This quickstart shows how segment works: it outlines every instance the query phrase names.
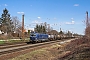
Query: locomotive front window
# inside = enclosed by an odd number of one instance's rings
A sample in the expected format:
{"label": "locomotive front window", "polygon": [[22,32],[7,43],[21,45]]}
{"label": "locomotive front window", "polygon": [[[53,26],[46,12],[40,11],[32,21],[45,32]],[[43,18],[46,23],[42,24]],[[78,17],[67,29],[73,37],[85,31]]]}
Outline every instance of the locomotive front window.
{"label": "locomotive front window", "polygon": [[35,34],[31,34],[31,36],[37,36]]}

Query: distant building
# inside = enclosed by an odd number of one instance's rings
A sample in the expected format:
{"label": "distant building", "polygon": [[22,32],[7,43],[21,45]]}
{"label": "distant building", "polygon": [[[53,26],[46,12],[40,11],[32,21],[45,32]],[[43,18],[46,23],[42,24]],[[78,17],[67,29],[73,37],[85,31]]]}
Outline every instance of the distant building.
{"label": "distant building", "polygon": [[0,33],[1,34],[2,34],[1,30]]}
{"label": "distant building", "polygon": [[30,31],[30,32],[35,30],[33,29],[35,28],[26,28],[26,32],[28,32],[29,29]]}
{"label": "distant building", "polygon": [[58,32],[56,30],[52,30],[49,32],[46,33],[49,34],[58,35]]}
{"label": "distant building", "polygon": [[3,33],[0,29],[0,34],[3,34],[4,32]]}

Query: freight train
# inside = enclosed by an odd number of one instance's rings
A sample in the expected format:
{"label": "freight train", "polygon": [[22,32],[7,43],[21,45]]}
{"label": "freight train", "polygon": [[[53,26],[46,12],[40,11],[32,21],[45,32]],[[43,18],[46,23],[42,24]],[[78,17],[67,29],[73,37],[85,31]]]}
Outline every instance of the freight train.
{"label": "freight train", "polygon": [[40,42],[45,41],[58,40],[68,38],[72,38],[70,36],[60,35],[56,35],[48,34],[38,33],[34,33],[34,32],[30,34],[30,41],[33,42]]}

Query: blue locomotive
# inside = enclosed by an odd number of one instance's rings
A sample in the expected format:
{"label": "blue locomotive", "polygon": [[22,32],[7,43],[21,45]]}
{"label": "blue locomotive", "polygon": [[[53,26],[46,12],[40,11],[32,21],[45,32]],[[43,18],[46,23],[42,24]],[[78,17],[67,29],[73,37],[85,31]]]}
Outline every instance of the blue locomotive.
{"label": "blue locomotive", "polygon": [[37,42],[48,41],[48,34],[36,33],[31,33],[30,36],[30,41],[33,42]]}

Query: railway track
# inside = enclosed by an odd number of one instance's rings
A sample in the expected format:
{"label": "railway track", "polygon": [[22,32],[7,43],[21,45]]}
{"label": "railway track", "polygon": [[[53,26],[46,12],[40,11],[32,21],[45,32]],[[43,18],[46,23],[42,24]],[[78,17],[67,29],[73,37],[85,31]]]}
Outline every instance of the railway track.
{"label": "railway track", "polygon": [[12,47],[23,46],[28,44],[26,43],[22,43],[20,44],[13,44],[0,46],[0,49],[3,49]]}
{"label": "railway track", "polygon": [[[43,46],[49,44],[53,44],[63,41],[67,40],[66,39],[64,40],[59,40],[47,42],[40,43],[34,44],[28,44],[22,45],[24,44],[20,45],[14,45],[16,46],[12,45],[14,46],[9,46],[1,48],[0,49],[0,56],[14,52],[15,52],[27,49],[36,47],[41,46]],[[73,40],[75,39],[70,39]]]}
{"label": "railway track", "polygon": [[0,46],[4,46],[13,45],[22,44],[26,42],[18,42],[16,43],[10,43],[0,44]]}

